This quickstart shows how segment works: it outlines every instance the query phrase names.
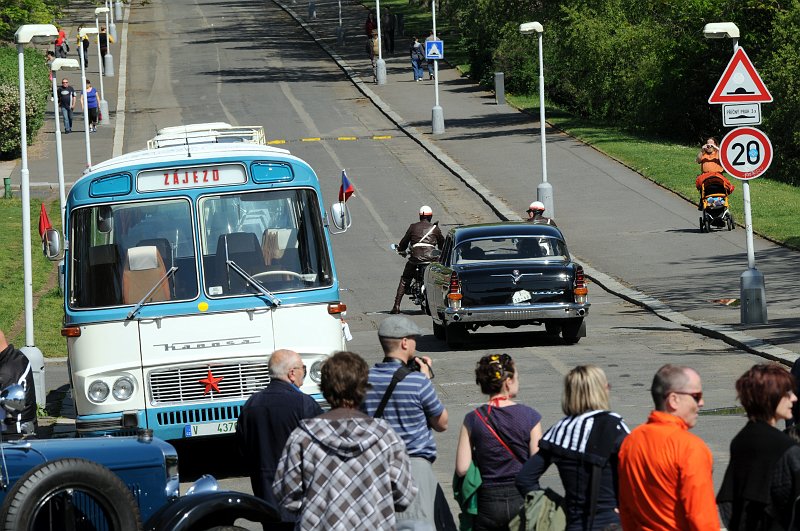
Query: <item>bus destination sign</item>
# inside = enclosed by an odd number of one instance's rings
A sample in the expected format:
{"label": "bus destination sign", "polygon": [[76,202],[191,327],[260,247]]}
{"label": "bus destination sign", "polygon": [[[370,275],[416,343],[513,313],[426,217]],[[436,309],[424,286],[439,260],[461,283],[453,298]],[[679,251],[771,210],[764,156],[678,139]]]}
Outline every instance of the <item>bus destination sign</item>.
{"label": "bus destination sign", "polygon": [[227,165],[201,166],[142,171],[137,176],[137,191],[144,192],[179,190],[204,187],[234,185],[246,183],[247,178],[244,167],[238,164],[229,164]]}

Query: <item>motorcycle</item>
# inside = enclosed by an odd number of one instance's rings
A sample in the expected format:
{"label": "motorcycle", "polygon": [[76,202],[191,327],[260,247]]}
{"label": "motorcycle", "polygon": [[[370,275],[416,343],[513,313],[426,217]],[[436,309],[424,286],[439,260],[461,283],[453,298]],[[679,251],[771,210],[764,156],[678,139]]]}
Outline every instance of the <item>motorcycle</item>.
{"label": "motorcycle", "polygon": [[[406,290],[406,293],[414,304],[421,307],[424,312],[430,315],[425,295],[424,278],[424,272],[428,264],[426,263],[420,263],[416,265],[415,274]],[[408,251],[400,251],[397,244],[391,244],[390,248],[396,252],[405,259],[408,255]]]}

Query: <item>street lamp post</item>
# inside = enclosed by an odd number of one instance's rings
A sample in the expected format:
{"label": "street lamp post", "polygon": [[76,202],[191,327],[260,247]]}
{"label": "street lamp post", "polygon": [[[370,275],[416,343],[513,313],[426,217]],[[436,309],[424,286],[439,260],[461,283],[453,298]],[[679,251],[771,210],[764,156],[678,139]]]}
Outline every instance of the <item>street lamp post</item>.
{"label": "street lamp post", "polygon": [[528,22],[520,25],[520,32],[525,35],[530,34],[535,32],[538,36],[539,80],[540,120],[541,152],[542,174],[542,181],[537,187],[537,200],[544,204],[548,217],[555,218],[553,194],[553,189],[547,178],[546,142],[545,125],[546,127],[545,114],[544,87],[542,38],[543,26],[538,22]]}
{"label": "street lamp post", "polygon": [[105,0],[105,7],[109,10],[106,16],[107,18],[107,26],[109,34],[116,42],[117,36],[116,26],[114,18],[114,12],[112,8],[113,0]]}
{"label": "street lamp post", "polygon": [[41,352],[34,344],[31,241],[30,226],[30,180],[27,156],[27,132],[24,57],[24,45],[31,43],[48,43],[58,36],[58,29],[52,24],[32,24],[20,26],[15,33],[14,40],[17,46],[18,56],[19,88],[20,102],[21,162],[20,183],[22,207],[23,274],[25,322],[25,346],[20,350],[29,358],[34,374],[34,381],[37,403],[41,405],[45,405],[44,368],[44,358]]}
{"label": "street lamp post", "polygon": [[[749,180],[741,180],[744,208],[747,257],[748,268],[740,277],[740,320],[742,324],[767,324],[767,313],[764,275],[756,269],[754,249],[750,191]],[[739,28],[733,22],[707,23],[703,29],[704,38],[711,39],[731,38],[733,42],[733,49],[734,53],[739,49],[738,42],[740,35]]]}
{"label": "street lamp post", "polygon": [[376,0],[376,13],[378,36],[378,58],[376,62],[376,80],[378,85],[385,85],[387,80],[386,65],[384,60],[382,57],[382,36],[381,27],[380,4],[380,0]]}
{"label": "street lamp post", "polygon": [[92,165],[91,155],[90,126],[88,115],[88,100],[86,96],[86,83],[85,60],[84,55],[85,51],[83,45],[83,39],[93,34],[97,34],[98,30],[95,28],[88,27],[86,28],[81,28],[79,34],[81,38],[81,45],[78,47],[79,51],[81,72],[82,84],[81,94],[83,114],[85,126],[85,140],[86,162],[87,169],[90,169]]}
{"label": "street lamp post", "polygon": [[122,5],[122,0],[116,0],[115,7],[115,11],[116,19],[121,21],[123,16]]}
{"label": "street lamp post", "polygon": [[54,103],[56,142],[57,168],[58,174],[62,234],[64,234],[65,222],[65,207],[66,203],[65,192],[65,183],[63,163],[63,155],[61,138],[60,113],[59,105],[60,101],[57,91],[57,73],[63,69],[78,69],[80,66],[76,59],[57,58],[51,64],[52,80],[52,84]]}
{"label": "street lamp post", "polygon": [[100,32],[98,16],[101,13],[107,13],[107,8],[103,7],[95,8],[96,29],[98,34],[97,39],[98,59],[98,63],[100,66],[100,72],[99,76],[100,84],[100,98],[98,101],[99,118],[98,125],[106,125],[109,123],[108,114],[108,104],[104,96],[104,85],[103,78],[107,71],[107,63],[111,61],[106,61],[108,54],[104,57],[102,56],[101,51],[99,35]]}
{"label": "street lamp post", "polygon": [[[434,105],[432,109],[432,134],[443,134],[445,131],[445,126],[443,112],[439,99],[439,90],[438,86],[439,82],[438,65],[438,60],[434,60],[434,78],[435,98]],[[438,40],[436,32],[436,0],[431,0],[432,12],[432,27],[434,40]]]}

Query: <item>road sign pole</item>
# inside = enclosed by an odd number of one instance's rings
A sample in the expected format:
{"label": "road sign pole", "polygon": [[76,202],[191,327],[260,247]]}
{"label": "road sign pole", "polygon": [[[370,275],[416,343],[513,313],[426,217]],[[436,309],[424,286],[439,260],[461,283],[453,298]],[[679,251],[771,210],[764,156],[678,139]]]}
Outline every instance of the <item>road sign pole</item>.
{"label": "road sign pole", "polygon": [[745,324],[767,324],[767,312],[764,275],[755,268],[755,262],[751,208],[750,188],[748,181],[743,181],[743,192],[748,268],[740,277],[740,323]]}
{"label": "road sign pole", "polygon": [[[432,59],[434,62],[434,80],[435,98],[434,105],[432,108],[432,134],[436,135],[445,133],[445,125],[443,113],[443,109],[440,105],[439,98],[439,89],[438,85],[439,81],[438,60]],[[434,40],[438,40],[436,32],[436,0],[431,1],[432,13],[432,27]]]}

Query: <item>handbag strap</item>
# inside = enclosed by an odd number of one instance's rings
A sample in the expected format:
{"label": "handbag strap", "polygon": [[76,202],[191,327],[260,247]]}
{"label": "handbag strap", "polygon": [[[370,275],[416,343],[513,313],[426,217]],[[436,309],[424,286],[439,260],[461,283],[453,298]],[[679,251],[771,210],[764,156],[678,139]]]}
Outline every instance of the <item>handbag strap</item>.
{"label": "handbag strap", "polygon": [[511,449],[503,440],[496,431],[490,424],[484,416],[480,412],[476,407],[475,412],[478,417],[484,424],[490,432],[511,455],[514,459],[521,463],[522,462]]}

